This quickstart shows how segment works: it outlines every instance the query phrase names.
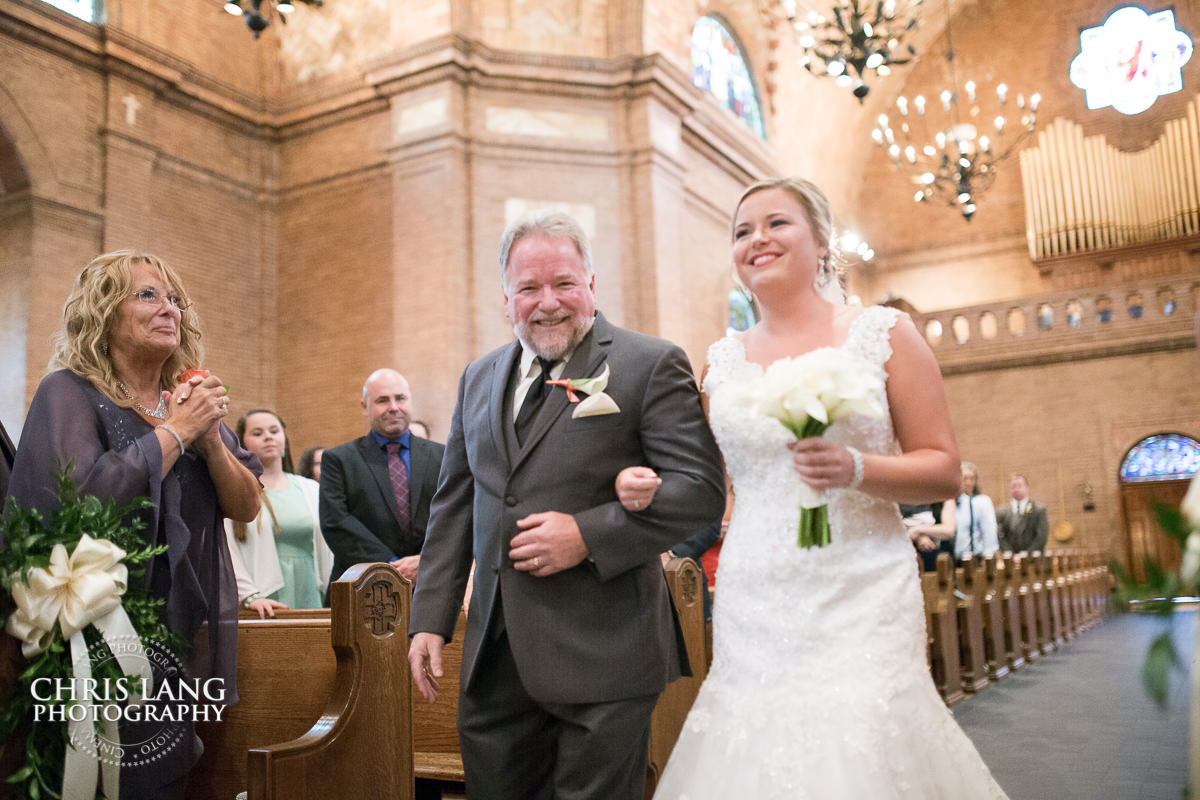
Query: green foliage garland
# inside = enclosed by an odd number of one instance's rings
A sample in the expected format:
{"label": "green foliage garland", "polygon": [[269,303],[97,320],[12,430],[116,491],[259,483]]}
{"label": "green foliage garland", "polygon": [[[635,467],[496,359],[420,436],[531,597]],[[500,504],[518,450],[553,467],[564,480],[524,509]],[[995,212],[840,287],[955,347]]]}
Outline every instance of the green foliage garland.
{"label": "green foliage garland", "polygon": [[[166,551],[166,545],[150,546],[142,534],[145,524],[137,513],[153,505],[143,496],[122,507],[114,501],[103,502],[93,495],[80,495],[71,478],[73,463],[53,475],[58,483],[59,509],[52,514],[48,523],[38,511],[21,507],[12,499],[0,524],[4,543],[0,550],[0,584],[4,589],[0,609],[0,627],[13,611],[12,586],[25,581],[30,568],[47,568],[53,547],[61,543],[70,554],[85,533],[97,540],[107,540],[124,550],[129,579],[121,603],[141,640],[153,640],[180,654],[187,643],[165,627],[165,600],[148,595],[144,579],[147,562]],[[37,678],[71,678],[72,667],[68,649],[56,622],[51,644],[45,651],[26,661],[11,692],[0,704],[0,740],[7,747],[15,745],[22,732],[25,737],[22,765],[6,779],[18,796],[36,800],[60,797],[68,733],[66,722],[33,721],[34,702],[31,686]],[[95,627],[89,625],[84,631],[96,679],[122,677]]]}
{"label": "green foliage garland", "polygon": [[[1140,610],[1163,616],[1169,625],[1177,597],[1189,595],[1194,587],[1183,586],[1178,573],[1165,571],[1152,558],[1146,558],[1143,564],[1145,580],[1139,582],[1114,559],[1110,565],[1117,582],[1117,599],[1127,604],[1136,601]],[[1146,691],[1159,707],[1165,710],[1167,706],[1170,671],[1174,669],[1186,672],[1186,666],[1179,654],[1170,630],[1165,630],[1150,643],[1142,670],[1142,680]],[[1159,502],[1155,507],[1158,523],[1162,530],[1178,541],[1181,549],[1185,548],[1191,527],[1181,510]]]}

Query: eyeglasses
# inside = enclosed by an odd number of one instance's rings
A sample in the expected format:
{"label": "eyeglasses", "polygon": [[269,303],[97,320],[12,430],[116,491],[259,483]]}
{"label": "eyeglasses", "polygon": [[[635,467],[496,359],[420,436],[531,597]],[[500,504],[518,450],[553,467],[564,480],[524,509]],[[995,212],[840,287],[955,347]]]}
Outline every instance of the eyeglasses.
{"label": "eyeglasses", "polygon": [[[156,307],[160,306],[164,298],[154,289],[148,288],[131,293],[131,297],[146,305]],[[168,294],[164,297],[169,303],[181,312],[187,309],[192,304],[175,294]]]}

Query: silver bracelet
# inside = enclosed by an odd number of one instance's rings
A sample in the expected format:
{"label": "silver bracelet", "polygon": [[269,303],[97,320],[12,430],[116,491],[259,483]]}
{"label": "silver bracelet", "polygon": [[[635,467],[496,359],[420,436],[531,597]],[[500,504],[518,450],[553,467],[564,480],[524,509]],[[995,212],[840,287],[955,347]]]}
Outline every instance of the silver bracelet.
{"label": "silver bracelet", "polygon": [[848,445],[846,449],[851,455],[853,462],[853,473],[850,482],[846,488],[850,490],[856,489],[861,485],[864,475],[864,466],[863,457],[860,451],[856,448]]}
{"label": "silver bracelet", "polygon": [[184,443],[179,433],[172,427],[168,424],[164,423],[156,427],[167,432],[173,436],[180,448],[180,456],[184,455],[185,448]]}

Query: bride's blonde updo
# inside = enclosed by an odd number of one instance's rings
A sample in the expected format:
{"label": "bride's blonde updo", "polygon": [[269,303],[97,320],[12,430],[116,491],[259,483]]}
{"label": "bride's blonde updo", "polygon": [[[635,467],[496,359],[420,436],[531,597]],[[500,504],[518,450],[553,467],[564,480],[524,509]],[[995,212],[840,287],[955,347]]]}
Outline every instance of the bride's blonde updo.
{"label": "bride's blonde updo", "polygon": [[826,287],[838,286],[839,291],[844,290],[844,272],[841,255],[834,237],[834,225],[832,209],[828,198],[817,185],[805,179],[796,177],[778,177],[758,181],[746,188],[738,199],[731,220],[731,239],[736,222],[737,211],[749,196],[765,190],[778,189],[790,195],[803,209],[814,237],[819,244],[827,249],[827,255],[819,261],[815,287],[824,294]]}

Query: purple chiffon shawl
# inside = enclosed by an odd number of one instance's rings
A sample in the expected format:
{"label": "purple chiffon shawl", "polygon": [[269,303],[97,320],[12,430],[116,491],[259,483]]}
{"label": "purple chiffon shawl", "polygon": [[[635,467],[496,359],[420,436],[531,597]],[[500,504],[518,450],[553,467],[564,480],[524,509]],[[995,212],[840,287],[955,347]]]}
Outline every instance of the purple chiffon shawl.
{"label": "purple chiffon shawl", "polygon": [[[188,665],[192,678],[223,678],[227,704],[236,702],[237,589],[217,495],[205,462],[190,449],[174,465],[165,478],[161,478],[162,452],[152,426],[132,410],[117,406],[87,380],[65,369],[44,377],[29,408],[7,493],[25,508],[35,508],[47,516],[57,508],[57,484],[52,475],[70,460],[75,464],[72,476],[80,493],[125,504],[140,496],[149,497],[154,507],[141,512],[146,540],[168,545],[167,553],[151,562],[144,577],[152,594],[166,598],[167,626],[191,643],[202,623],[208,622],[207,647],[199,647]],[[222,423],[220,432],[226,447],[257,476],[262,472],[258,457],[240,448],[232,431]]]}

